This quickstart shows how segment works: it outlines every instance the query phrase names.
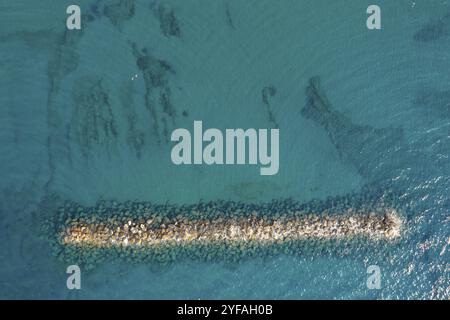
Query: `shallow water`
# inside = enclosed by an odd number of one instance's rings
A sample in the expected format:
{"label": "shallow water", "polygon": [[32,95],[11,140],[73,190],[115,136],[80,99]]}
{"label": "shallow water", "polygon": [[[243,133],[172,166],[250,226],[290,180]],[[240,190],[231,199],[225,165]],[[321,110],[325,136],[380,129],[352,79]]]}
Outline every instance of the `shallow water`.
{"label": "shallow water", "polygon": [[[382,11],[382,30],[370,31],[365,26],[368,1],[285,1],[147,1],[141,0],[79,1],[83,14],[82,32],[65,30],[65,11],[70,2],[45,0],[37,2],[0,0],[0,148],[0,205],[0,298],[210,298],[288,299],[309,298],[431,298],[448,299],[450,294],[449,243],[450,132],[448,54],[450,47],[450,5],[442,1],[378,1]],[[46,241],[40,239],[40,224],[57,213],[45,207],[43,199],[54,196],[90,207],[102,199],[121,201],[148,201],[159,204],[190,204],[202,201],[230,200],[248,203],[268,202],[274,199],[291,198],[301,202],[340,196],[351,200],[362,193],[370,200],[381,192],[390,190],[407,223],[401,241],[393,245],[356,247],[343,256],[331,250],[315,250],[309,255],[278,254],[232,262],[181,261],[165,266],[129,263],[122,259],[113,259],[82,272],[82,291],[69,291],[66,287],[66,266],[77,262],[59,261]],[[192,128],[193,120],[202,120],[206,128],[270,128],[277,124],[280,130],[280,172],[274,176],[260,176],[256,166],[174,166],[170,160],[170,133],[177,127]],[[348,118],[347,127],[365,126],[381,129],[368,144],[358,144],[364,129],[346,132],[345,143],[335,143],[331,130],[302,115],[309,78],[320,75],[322,88],[336,111]],[[382,289],[368,290],[366,268],[378,264],[382,273]],[[402,138],[397,141],[385,140],[390,128],[402,128]],[[388,151],[398,143],[397,153]]]}

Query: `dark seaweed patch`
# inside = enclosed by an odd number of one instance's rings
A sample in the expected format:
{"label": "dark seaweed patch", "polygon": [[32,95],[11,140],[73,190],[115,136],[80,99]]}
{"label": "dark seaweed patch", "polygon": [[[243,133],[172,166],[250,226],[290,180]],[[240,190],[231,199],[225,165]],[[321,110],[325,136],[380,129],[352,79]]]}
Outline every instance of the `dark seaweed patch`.
{"label": "dark seaweed patch", "polygon": [[279,128],[278,122],[276,120],[270,102],[270,98],[276,95],[277,91],[275,87],[273,86],[265,86],[261,91],[261,95],[263,104],[265,105],[268,113],[268,117],[269,121],[275,128]]}
{"label": "dark seaweed patch", "polygon": [[324,128],[343,161],[351,163],[358,171],[362,176],[374,179],[379,179],[402,169],[400,165],[406,165],[414,160],[404,151],[405,143],[402,128],[375,128],[365,125],[354,124],[350,119],[333,108],[321,86],[321,82],[319,77],[313,77],[309,81],[306,91],[306,103],[302,111],[302,115],[306,118],[312,120]]}
{"label": "dark seaweed patch", "polygon": [[76,83],[76,87],[74,91],[74,107],[71,122],[71,137],[78,145],[83,155],[87,158],[92,151],[100,149],[105,151],[110,154],[113,146],[115,146],[117,142],[118,131],[113,114],[108,94],[100,78],[82,78]]}
{"label": "dark seaweed patch", "polygon": [[173,36],[174,37],[181,38],[181,30],[173,9],[168,8],[162,4],[154,8],[154,12],[160,23],[160,29],[162,34],[167,37]]}
{"label": "dark seaweed patch", "polygon": [[175,120],[177,113],[175,108],[171,100],[171,90],[168,79],[170,74],[174,73],[173,69],[168,62],[153,57],[146,49],[142,50],[138,50],[136,45],[132,44],[133,52],[136,59],[136,64],[142,73],[145,81],[145,106],[149,113],[152,120],[152,125],[156,139],[160,144],[162,141],[169,142],[169,127],[175,125]]}
{"label": "dark seaweed patch", "polygon": [[438,20],[430,22],[426,24],[419,30],[414,34],[413,39],[419,42],[432,42],[440,39],[448,35],[450,19],[450,14],[448,14]]}
{"label": "dark seaweed patch", "polygon": [[109,18],[112,24],[120,29],[126,21],[130,20],[134,16],[135,12],[135,7],[134,0],[120,0],[108,5],[106,5],[103,10],[104,15]]}

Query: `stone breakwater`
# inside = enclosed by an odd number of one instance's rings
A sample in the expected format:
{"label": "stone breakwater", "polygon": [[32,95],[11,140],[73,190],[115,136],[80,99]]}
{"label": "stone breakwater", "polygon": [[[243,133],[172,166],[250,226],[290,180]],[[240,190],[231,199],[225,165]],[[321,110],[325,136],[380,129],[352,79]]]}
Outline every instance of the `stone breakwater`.
{"label": "stone breakwater", "polygon": [[360,236],[375,240],[382,239],[394,239],[400,236],[401,221],[395,210],[389,210],[383,215],[372,214],[362,215],[353,215],[326,217],[320,217],[316,215],[309,215],[305,217],[289,217],[284,215],[274,220],[258,218],[256,212],[252,217],[240,218],[219,218],[212,220],[190,220],[186,217],[179,216],[157,226],[152,218],[123,219],[111,218],[104,221],[92,223],[85,221],[76,220],[70,221],[60,236],[61,244],[86,245],[97,247],[124,247],[131,246],[154,247],[165,245],[177,246],[203,244],[226,243],[235,244],[253,242],[260,245],[279,243],[286,241],[306,240],[311,238],[322,239],[340,239]]}
{"label": "stone breakwater", "polygon": [[65,261],[74,261],[81,264],[92,265],[108,257],[120,257],[128,261],[165,263],[185,258],[208,260],[229,260],[236,261],[244,257],[281,253],[294,254],[306,254],[310,252],[322,252],[324,248],[337,247],[343,248],[348,252],[369,243],[390,243],[401,237],[403,226],[403,220],[395,207],[378,200],[347,198],[343,197],[324,201],[313,201],[305,204],[301,204],[292,200],[280,200],[262,204],[247,204],[236,202],[219,201],[189,205],[158,205],[142,202],[101,202],[92,207],[85,207],[73,202],[54,208],[58,212],[43,225],[44,236],[49,240],[55,255]]}

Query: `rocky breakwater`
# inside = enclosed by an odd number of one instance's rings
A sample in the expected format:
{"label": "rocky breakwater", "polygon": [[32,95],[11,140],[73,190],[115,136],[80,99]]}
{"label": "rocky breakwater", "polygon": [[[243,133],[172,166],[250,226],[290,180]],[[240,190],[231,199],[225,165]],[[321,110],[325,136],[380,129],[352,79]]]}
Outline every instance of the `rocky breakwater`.
{"label": "rocky breakwater", "polygon": [[154,219],[144,217],[132,219],[126,218],[114,218],[103,221],[91,223],[83,220],[71,220],[61,233],[60,240],[62,245],[87,245],[95,247],[124,247],[131,246],[154,247],[166,245],[177,246],[201,244],[229,243],[234,244],[252,242],[261,245],[314,238],[319,239],[339,239],[360,236],[375,240],[383,239],[390,240],[400,236],[401,220],[395,210],[388,210],[383,216],[374,213],[363,215],[350,215],[323,217],[311,214],[304,217],[290,217],[283,215],[276,219],[258,218],[256,212],[252,217],[238,218],[219,218],[212,220],[190,220],[186,217],[180,215],[175,218],[164,223],[155,223]]}
{"label": "rocky breakwater", "polygon": [[263,256],[282,252],[289,254],[306,254],[317,251],[322,252],[325,247],[338,246],[356,248],[368,243],[390,243],[401,237],[404,221],[396,208],[385,205],[377,205],[371,210],[365,205],[353,208],[347,199],[335,199],[324,202],[314,201],[303,205],[291,200],[281,200],[263,204],[249,204],[221,201],[180,206],[172,205],[157,205],[142,202],[110,203],[100,203],[93,207],[84,207],[70,201],[59,208],[56,216],[44,224],[44,233],[49,240],[56,256],[65,261],[76,261],[90,265],[111,256],[124,258],[129,261],[140,262],[170,262],[184,257],[205,260],[229,260],[236,261],[241,258],[251,256]]}

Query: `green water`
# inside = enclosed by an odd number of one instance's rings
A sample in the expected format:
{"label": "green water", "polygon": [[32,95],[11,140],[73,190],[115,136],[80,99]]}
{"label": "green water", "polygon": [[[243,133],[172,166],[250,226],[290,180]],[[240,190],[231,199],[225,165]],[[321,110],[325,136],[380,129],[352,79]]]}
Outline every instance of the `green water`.
{"label": "green water", "polygon": [[[0,0],[0,139],[1,143],[0,298],[187,298],[191,299],[242,298],[435,298],[448,299],[450,282],[448,261],[449,171],[449,66],[450,32],[449,5],[444,1],[377,1],[382,11],[382,30],[367,30],[366,25],[368,1],[283,0],[177,1],[77,1],[82,10],[82,30],[65,30],[66,8],[73,2],[44,0],[38,2]],[[82,273],[82,291],[69,291],[66,287],[66,263],[54,258],[47,242],[39,239],[39,223],[53,215],[40,205],[47,195],[89,206],[102,199],[150,201],[154,203],[191,204],[199,201],[230,200],[255,203],[290,197],[301,202],[359,193],[367,183],[381,189],[393,188],[408,225],[400,245],[357,250],[343,257],[326,250],[310,255],[280,255],[242,260],[238,263],[183,261],[165,267],[130,264],[118,258]],[[280,170],[276,176],[259,176],[259,166],[175,166],[170,159],[170,133],[177,128],[192,128],[193,120],[201,120],[207,128],[280,128]],[[309,77],[321,76],[322,86],[334,108],[354,124],[380,128],[403,128],[405,155],[390,162],[382,156],[389,146],[379,148],[361,163],[380,162],[380,168],[363,174],[341,154],[350,151],[337,148],[324,127],[301,115]],[[382,269],[382,290],[368,290],[366,268],[375,264]],[[274,88],[274,93],[263,100],[264,88]],[[386,161],[397,169],[382,172]]]}

